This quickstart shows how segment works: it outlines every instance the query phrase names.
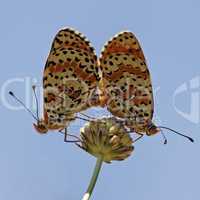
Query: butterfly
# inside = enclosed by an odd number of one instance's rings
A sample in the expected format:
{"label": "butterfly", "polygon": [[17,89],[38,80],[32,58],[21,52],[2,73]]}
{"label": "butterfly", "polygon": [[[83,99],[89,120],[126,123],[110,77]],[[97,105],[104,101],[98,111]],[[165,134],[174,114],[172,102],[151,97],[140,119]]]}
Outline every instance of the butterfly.
{"label": "butterfly", "polygon": [[[95,54],[94,49],[84,35],[70,28],[64,28],[57,33],[54,39],[44,68],[43,77],[43,96],[44,102],[43,111],[44,115],[42,119],[39,119],[38,112],[36,117],[34,117],[38,122],[33,124],[37,131],[42,134],[46,133],[50,130],[62,130],[66,128],[72,120],[76,118],[75,114],[88,108],[95,104],[97,83],[100,80],[97,62],[97,57]],[[9,93],[13,96],[15,96],[13,92]],[[34,86],[34,94],[36,95]]]}
{"label": "butterfly", "polygon": [[[167,129],[188,138],[189,140],[193,142],[193,139],[169,128],[160,126],[156,126],[152,120],[154,111],[154,105],[153,92],[150,73],[147,64],[145,57],[139,42],[136,37],[132,32],[128,31],[124,31],[119,33],[106,43],[102,51],[99,59],[99,63],[102,75],[101,74],[101,79],[99,84],[99,88],[101,92],[100,97],[100,105],[107,108],[114,116],[124,120],[125,125],[133,132],[139,134],[139,139],[145,134],[149,136],[154,135],[160,132],[163,134],[161,129]],[[167,141],[165,137],[165,144]]]}

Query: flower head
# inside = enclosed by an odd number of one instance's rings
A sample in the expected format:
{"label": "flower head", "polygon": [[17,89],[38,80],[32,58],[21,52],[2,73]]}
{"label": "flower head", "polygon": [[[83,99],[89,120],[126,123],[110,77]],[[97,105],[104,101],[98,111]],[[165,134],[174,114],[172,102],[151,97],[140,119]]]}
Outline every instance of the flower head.
{"label": "flower head", "polygon": [[84,126],[81,130],[81,143],[80,147],[86,151],[87,152],[96,157],[102,157],[102,161],[109,163],[113,160],[123,160],[130,156],[134,148],[132,144],[133,143],[132,139],[127,131],[121,123],[114,118],[101,118],[103,119],[98,119],[94,121],[91,121]]}

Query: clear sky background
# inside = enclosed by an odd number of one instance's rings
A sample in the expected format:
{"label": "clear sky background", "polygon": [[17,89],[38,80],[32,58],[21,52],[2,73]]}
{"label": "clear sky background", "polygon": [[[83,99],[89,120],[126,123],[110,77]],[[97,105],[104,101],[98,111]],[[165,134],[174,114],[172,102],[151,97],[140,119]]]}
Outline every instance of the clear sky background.
{"label": "clear sky background", "polygon": [[[92,198],[98,200],[124,199],[129,200],[173,200],[177,199],[186,200],[200,200],[200,194],[199,186],[200,180],[200,121],[199,117],[200,113],[200,62],[199,58],[200,34],[200,4],[198,0],[175,0],[162,1],[158,0],[140,1],[130,0],[116,1],[112,0],[58,1],[37,0],[33,1],[17,0],[19,1],[0,1],[0,54],[1,60],[0,69],[1,103],[0,107],[1,119],[0,150],[0,200],[77,200],[81,198],[88,185],[96,159],[79,149],[75,145],[65,144],[62,136],[55,133],[50,133],[46,136],[42,136],[36,133],[32,126],[33,119],[23,110],[15,111],[8,108],[5,102],[15,106],[19,105],[3,92],[6,81],[16,78],[24,79],[25,77],[36,78],[41,86],[43,68],[54,36],[59,29],[66,26],[73,27],[85,34],[91,41],[96,50],[98,55],[104,43],[117,32],[128,29],[135,33],[141,44],[148,62],[153,82],[155,97],[155,110],[154,117],[158,123],[186,133],[196,139],[194,144],[178,136],[165,132],[168,139],[168,145],[164,145],[161,135],[145,137],[135,144],[134,155],[125,161],[108,164],[104,164]],[[11,89],[21,98],[25,101],[25,82],[15,82],[10,84],[5,88],[6,92]],[[70,129],[71,132],[78,134],[80,128],[84,123],[75,122]],[[95,109],[89,112],[92,115],[102,115],[104,111],[99,112]],[[175,95],[175,108],[173,104],[173,95]],[[31,95],[31,82],[28,89]]]}

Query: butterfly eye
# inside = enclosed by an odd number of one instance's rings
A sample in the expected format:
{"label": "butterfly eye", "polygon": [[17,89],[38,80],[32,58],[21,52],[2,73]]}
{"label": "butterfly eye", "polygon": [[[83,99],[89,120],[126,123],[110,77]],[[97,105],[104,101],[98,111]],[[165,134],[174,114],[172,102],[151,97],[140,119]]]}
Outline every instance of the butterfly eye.
{"label": "butterfly eye", "polygon": [[153,130],[156,129],[156,126],[152,124],[149,128],[149,130]]}
{"label": "butterfly eye", "polygon": [[161,130],[159,129],[153,124],[150,124],[152,125],[148,127],[147,130],[146,134],[149,135],[153,135],[159,132]]}
{"label": "butterfly eye", "polygon": [[157,128],[156,127],[151,121],[147,126],[148,131],[149,130]]}
{"label": "butterfly eye", "polygon": [[45,129],[46,127],[44,125],[40,125],[40,127],[41,129]]}

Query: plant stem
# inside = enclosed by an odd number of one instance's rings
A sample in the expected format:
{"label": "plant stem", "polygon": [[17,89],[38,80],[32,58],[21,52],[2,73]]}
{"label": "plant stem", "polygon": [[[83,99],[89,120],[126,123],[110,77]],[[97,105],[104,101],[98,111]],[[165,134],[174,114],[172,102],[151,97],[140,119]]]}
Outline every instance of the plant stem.
{"label": "plant stem", "polygon": [[89,200],[90,198],[96,183],[101,167],[103,162],[102,157],[98,157],[96,163],[94,171],[92,177],[90,181],[90,183],[87,190],[82,199],[83,200]]}

